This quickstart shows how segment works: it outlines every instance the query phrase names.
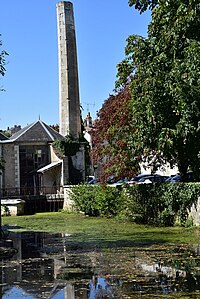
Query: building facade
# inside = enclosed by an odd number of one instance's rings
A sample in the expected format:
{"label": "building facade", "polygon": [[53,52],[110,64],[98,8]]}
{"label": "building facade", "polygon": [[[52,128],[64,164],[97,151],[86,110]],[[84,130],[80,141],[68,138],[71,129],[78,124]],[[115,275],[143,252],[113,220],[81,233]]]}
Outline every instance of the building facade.
{"label": "building facade", "polygon": [[42,187],[40,177],[38,170],[47,165],[49,165],[49,172],[55,165],[60,168],[59,175],[51,178],[46,186],[49,188],[53,188],[53,184],[59,185],[62,184],[61,160],[53,153],[52,144],[55,140],[64,138],[64,137],[40,120],[27,126],[14,134],[8,139],[0,141],[1,147],[1,156],[5,162],[5,168],[2,173],[2,189],[11,195],[19,191],[20,194],[36,194],[40,192]]}

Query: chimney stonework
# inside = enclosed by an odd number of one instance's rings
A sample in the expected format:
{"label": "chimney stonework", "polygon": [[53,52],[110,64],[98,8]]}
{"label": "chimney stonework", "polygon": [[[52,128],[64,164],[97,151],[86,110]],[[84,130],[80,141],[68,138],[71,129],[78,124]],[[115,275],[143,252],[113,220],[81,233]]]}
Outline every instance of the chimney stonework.
{"label": "chimney stonework", "polygon": [[73,8],[73,4],[69,2],[62,1],[56,4],[57,16],[58,47],[58,56],[59,78],[59,116],[60,134],[65,136],[70,134],[75,137],[78,137],[81,132],[80,102],[79,95],[78,67],[77,60],[77,56],[76,39],[74,17]]}

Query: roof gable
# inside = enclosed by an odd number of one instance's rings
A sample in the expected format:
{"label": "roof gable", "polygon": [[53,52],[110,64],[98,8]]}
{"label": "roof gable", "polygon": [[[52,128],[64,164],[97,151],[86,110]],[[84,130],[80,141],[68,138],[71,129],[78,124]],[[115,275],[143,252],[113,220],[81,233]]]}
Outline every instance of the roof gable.
{"label": "roof gable", "polygon": [[63,136],[53,129],[40,120],[39,120],[25,127],[10,137],[10,140],[20,142],[34,142],[38,141],[47,142],[52,142],[56,140],[57,139],[61,139],[64,137]]}

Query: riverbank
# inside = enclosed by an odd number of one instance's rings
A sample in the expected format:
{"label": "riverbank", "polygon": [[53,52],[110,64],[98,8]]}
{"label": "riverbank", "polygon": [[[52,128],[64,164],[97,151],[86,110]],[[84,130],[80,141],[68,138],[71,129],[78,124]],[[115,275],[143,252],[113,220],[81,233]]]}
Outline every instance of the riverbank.
{"label": "riverbank", "polygon": [[199,244],[200,228],[198,227],[187,228],[181,227],[156,227],[145,225],[139,225],[131,222],[123,221],[112,218],[109,219],[100,217],[88,217],[81,214],[73,214],[65,212],[55,212],[50,213],[43,213],[27,216],[22,216],[2,217],[2,225],[9,230],[46,232],[67,234],[72,236],[74,241],[80,242],[101,244],[106,242],[140,244],[148,245],[155,244],[168,244],[172,243]]}

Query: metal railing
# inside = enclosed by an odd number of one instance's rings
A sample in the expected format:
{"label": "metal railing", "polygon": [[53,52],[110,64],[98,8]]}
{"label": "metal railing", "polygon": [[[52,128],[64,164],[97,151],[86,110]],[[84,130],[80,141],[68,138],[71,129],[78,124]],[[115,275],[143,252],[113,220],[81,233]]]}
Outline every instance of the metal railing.
{"label": "metal railing", "polygon": [[44,187],[39,190],[35,190],[32,188],[4,188],[0,189],[1,199],[5,201],[6,206],[6,202],[15,199],[20,199],[24,201],[24,213],[25,215],[32,214],[40,212],[54,212],[58,211],[63,208],[64,198],[64,193],[62,192],[58,192],[55,188],[49,187]]}
{"label": "metal railing", "polygon": [[46,186],[37,189],[35,188],[25,188],[27,187],[19,188],[0,188],[1,198],[14,198],[24,196],[34,195],[37,196],[51,194],[57,194],[61,195],[64,193],[54,187],[50,186]]}

